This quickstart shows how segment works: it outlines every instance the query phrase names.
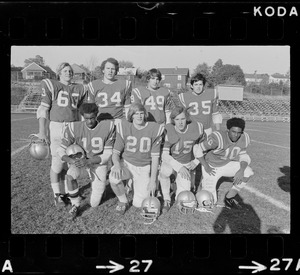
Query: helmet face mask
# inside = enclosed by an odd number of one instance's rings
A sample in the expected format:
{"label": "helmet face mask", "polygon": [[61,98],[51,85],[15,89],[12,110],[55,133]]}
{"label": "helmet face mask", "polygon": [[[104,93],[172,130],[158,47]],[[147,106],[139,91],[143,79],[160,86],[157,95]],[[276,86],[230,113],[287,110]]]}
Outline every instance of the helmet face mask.
{"label": "helmet face mask", "polygon": [[82,147],[77,144],[73,144],[69,146],[68,146],[66,150],[66,153],[70,158],[75,159],[80,159],[85,157],[85,153]]}
{"label": "helmet face mask", "polygon": [[179,210],[182,214],[193,214],[197,205],[197,202],[195,196],[191,191],[186,190],[181,192],[180,192],[177,197],[177,203]]}
{"label": "helmet face mask", "polygon": [[214,204],[214,199],[212,193],[206,190],[201,190],[197,192],[196,197],[198,203],[198,207],[207,208],[213,208]]}
{"label": "helmet face mask", "polygon": [[[38,160],[42,160],[46,159],[49,155],[50,151],[49,145],[44,141],[39,139],[34,141],[32,136],[31,142],[29,145],[29,152],[32,157]],[[35,136],[36,138],[36,135],[32,135]]]}
{"label": "helmet face mask", "polygon": [[145,198],[142,203],[142,210],[141,215],[143,216],[144,220],[144,224],[151,224],[157,219],[160,214],[160,210],[161,206],[160,201],[155,197],[150,196],[146,198]]}

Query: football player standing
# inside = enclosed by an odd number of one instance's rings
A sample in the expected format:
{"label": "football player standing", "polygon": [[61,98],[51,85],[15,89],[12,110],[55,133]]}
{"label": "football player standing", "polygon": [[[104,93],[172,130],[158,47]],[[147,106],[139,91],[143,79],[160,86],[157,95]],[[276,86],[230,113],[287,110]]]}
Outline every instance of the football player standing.
{"label": "football player standing", "polygon": [[203,126],[200,122],[191,121],[190,116],[186,108],[177,105],[172,111],[170,117],[171,121],[172,122],[166,125],[166,133],[162,156],[162,162],[159,176],[164,202],[163,213],[169,210],[171,201],[170,194],[170,176],[175,173],[176,177],[176,193],[175,200],[179,193],[186,190],[191,191],[191,171],[195,169],[199,163],[199,160],[194,158],[193,151],[193,146],[197,143],[206,139],[206,135],[204,131]]}
{"label": "football player standing", "polygon": [[[94,103],[83,103],[80,107],[80,112],[85,121],[71,122],[65,130],[61,145],[57,152],[63,161],[67,162],[70,166],[67,172],[67,179],[70,199],[72,204],[70,212],[74,218],[77,214],[80,203],[78,179],[89,176],[91,179],[91,184],[92,190],[90,200],[90,205],[93,207],[97,207],[100,202],[106,186],[107,163],[111,156],[113,145],[115,138],[115,126],[113,120],[104,120],[97,123],[98,106]],[[71,144],[76,144],[83,148],[85,153],[85,158],[74,159],[67,154],[68,148]]]}
{"label": "football player standing", "polygon": [[154,68],[149,70],[146,77],[147,83],[146,87],[142,86],[136,88],[132,90],[131,103],[140,103],[145,106],[148,113],[148,121],[154,121],[160,124],[164,123],[168,120],[169,112],[166,108],[168,99],[170,95],[170,91],[164,87],[160,87],[160,82],[162,78],[161,72],[157,69]]}
{"label": "football player standing", "polygon": [[131,81],[123,79],[117,79],[116,76],[119,70],[119,63],[116,59],[112,58],[108,58],[102,62],[101,67],[103,74],[103,79],[98,79],[93,81],[88,84],[89,98],[89,102],[95,102],[99,108],[98,117],[98,121],[105,119],[121,119],[125,117],[129,107],[130,103],[130,99],[132,87]]}
{"label": "football player standing", "polygon": [[202,166],[202,172],[203,176],[202,185],[202,189],[209,191],[213,194],[215,204],[217,201],[216,184],[221,177],[233,177],[233,186],[226,195],[224,201],[226,206],[230,208],[235,207],[240,207],[240,205],[234,198],[238,192],[242,189],[253,175],[254,174],[249,165],[251,161],[250,157],[247,153],[247,149],[250,143],[250,137],[244,130],[245,126],[245,122],[243,119],[234,117],[228,120],[226,124],[227,126],[227,130],[221,131],[215,131],[207,138],[209,139],[200,143],[195,151],[196,157],[201,157],[204,151],[205,157],[200,159]]}
{"label": "football player standing", "polygon": [[52,157],[50,172],[50,176],[51,186],[54,194],[54,198],[55,205],[64,205],[66,196],[65,195],[65,179],[66,167],[64,167],[64,163],[57,154],[56,151],[60,145],[64,128],[70,122],[79,120],[78,108],[85,99],[87,95],[86,90],[82,84],[75,85],[72,81],[74,72],[70,64],[66,62],[62,62],[57,69],[57,74],[59,81],[51,79],[43,79],[41,82],[41,92],[42,96],[41,103],[37,111],[37,118],[39,122],[39,130],[38,137],[50,144],[50,149]]}
{"label": "football player standing", "polygon": [[162,136],[164,132],[164,125],[147,121],[147,112],[144,106],[139,103],[132,103],[128,112],[128,121],[124,119],[116,123],[116,140],[114,145],[112,158],[113,164],[109,177],[111,186],[119,201],[115,210],[123,215],[129,206],[123,181],[132,178],[133,182],[133,206],[137,207],[141,207],[144,199],[155,192],[159,161]]}

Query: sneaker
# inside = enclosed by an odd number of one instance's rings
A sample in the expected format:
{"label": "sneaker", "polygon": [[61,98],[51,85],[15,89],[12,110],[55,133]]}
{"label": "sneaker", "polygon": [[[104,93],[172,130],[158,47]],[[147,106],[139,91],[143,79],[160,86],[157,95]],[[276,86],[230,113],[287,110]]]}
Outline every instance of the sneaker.
{"label": "sneaker", "polygon": [[124,214],[128,208],[129,206],[129,204],[127,203],[122,202],[118,202],[117,205],[116,210],[118,214],[123,215],[124,215]]}
{"label": "sneaker", "polygon": [[225,206],[231,209],[232,208],[234,208],[239,209],[243,207],[233,198],[229,198],[225,197],[224,202],[225,202]]}
{"label": "sneaker", "polygon": [[71,214],[72,218],[73,221],[77,216],[79,208],[78,206],[74,205],[73,204],[69,212]]}
{"label": "sneaker", "polygon": [[162,211],[164,213],[168,212],[170,208],[170,201],[169,200],[165,200],[164,203]]}
{"label": "sneaker", "polygon": [[54,200],[55,206],[60,207],[65,206],[64,196],[60,194],[59,194],[55,196]]}

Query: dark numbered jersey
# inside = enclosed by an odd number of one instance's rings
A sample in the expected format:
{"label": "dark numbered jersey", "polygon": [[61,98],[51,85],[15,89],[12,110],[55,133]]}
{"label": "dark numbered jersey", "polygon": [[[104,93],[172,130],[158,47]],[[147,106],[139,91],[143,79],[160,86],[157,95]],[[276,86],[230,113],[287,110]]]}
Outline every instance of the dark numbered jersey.
{"label": "dark numbered jersey", "polygon": [[205,130],[206,129],[211,128],[212,124],[212,114],[218,114],[217,105],[217,97],[216,90],[208,89],[210,90],[204,90],[202,94],[198,95],[191,90],[187,92],[179,94],[179,99],[182,105],[187,108],[190,107],[190,111],[189,111],[192,120],[197,121],[202,123]]}
{"label": "dark numbered jersey", "polygon": [[101,80],[96,80],[92,82],[87,85],[89,92],[89,102],[94,102],[98,105],[99,111],[99,119],[109,119],[124,118],[124,106],[130,106],[130,99],[132,86],[131,85],[131,81],[122,79],[119,79],[114,82],[110,84],[106,84]]}
{"label": "dark numbered jersey", "polygon": [[103,120],[97,124],[95,128],[91,129],[87,127],[85,121],[82,121],[69,123],[64,132],[64,136],[62,140],[61,147],[65,149],[72,144],[76,143],[82,147],[85,151],[88,158],[92,158],[93,156],[102,154],[104,149],[112,149],[115,138],[115,129],[114,122],[110,120]]}
{"label": "dark numbered jersey", "polygon": [[169,90],[163,87],[158,88],[156,91],[149,90],[148,88],[144,87],[139,87],[134,89],[133,89],[131,97],[131,103],[136,103],[136,102],[140,103],[144,105],[148,113],[148,121],[152,121],[156,122],[160,124],[166,122],[166,118],[165,114],[167,101],[169,97]]}
{"label": "dark numbered jersey", "polygon": [[198,122],[193,122],[188,124],[186,130],[182,132],[176,129],[176,127],[172,124],[166,124],[166,133],[163,151],[170,154],[173,158],[182,164],[186,164],[190,162],[190,161],[194,159],[193,150],[193,146],[197,143],[205,139],[206,137],[202,124]]}
{"label": "dark numbered jersey", "polygon": [[214,166],[218,167],[226,165],[229,161],[239,161],[240,155],[247,154],[246,150],[250,143],[250,139],[249,135],[245,132],[241,135],[237,142],[232,142],[229,137],[227,131],[213,131],[206,141],[202,141],[200,145],[203,151],[208,151],[205,156],[205,160],[210,164]]}
{"label": "dark numbered jersey", "polygon": [[80,84],[73,84],[65,85],[60,82],[56,80],[48,79],[43,79],[41,82],[41,90],[42,92],[41,105],[49,109],[50,120],[58,122],[70,122],[79,120],[79,115],[78,108],[87,96],[87,92],[85,87]]}
{"label": "dark numbered jersey", "polygon": [[162,137],[164,130],[164,126],[158,124],[154,122],[147,122],[145,126],[141,129],[137,129],[134,124],[127,121],[123,119],[123,120],[116,122],[116,128],[117,134],[115,143],[113,151],[120,155],[123,151],[122,157],[127,161],[132,164],[136,166],[145,166],[150,164],[153,157],[160,157],[160,152]]}

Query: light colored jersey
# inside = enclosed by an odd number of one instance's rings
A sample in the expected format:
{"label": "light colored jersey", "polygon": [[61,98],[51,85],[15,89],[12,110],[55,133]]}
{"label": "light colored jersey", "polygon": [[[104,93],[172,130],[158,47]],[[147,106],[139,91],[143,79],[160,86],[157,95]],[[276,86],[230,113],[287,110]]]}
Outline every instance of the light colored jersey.
{"label": "light colored jersey", "polygon": [[115,138],[115,129],[114,122],[110,120],[105,120],[98,123],[95,128],[91,129],[87,127],[85,121],[75,122],[69,123],[64,132],[64,138],[63,136],[61,147],[65,149],[72,144],[76,143],[84,149],[86,153],[87,158],[91,158],[94,156],[99,155],[103,153],[104,149],[112,149]]}
{"label": "light colored jersey", "polygon": [[50,121],[63,122],[70,122],[79,120],[79,115],[78,108],[84,100],[87,95],[87,92],[83,85],[79,84],[73,84],[65,85],[60,82],[56,80],[48,79],[43,79],[41,82],[41,88],[42,94],[41,105],[49,109]]}
{"label": "light colored jersey", "polygon": [[147,122],[145,126],[141,129],[137,129],[134,124],[127,121],[124,119],[117,122],[116,125],[116,132],[117,130],[116,140],[114,145],[113,152],[119,154],[120,156],[123,151],[122,158],[128,162],[136,166],[145,166],[151,164],[152,157],[160,157],[160,152],[162,137],[164,130],[164,126],[158,124],[154,122]]}
{"label": "light colored jersey", "polygon": [[160,124],[166,122],[166,116],[165,114],[167,101],[170,93],[169,90],[163,87],[158,88],[156,91],[149,90],[148,88],[144,87],[139,87],[132,90],[131,101],[131,103],[136,103],[136,102],[140,103],[145,106],[149,116],[148,117],[148,121],[152,121],[156,122]]}
{"label": "light colored jersey", "polygon": [[220,167],[225,165],[231,161],[239,161],[239,159],[243,154],[247,154],[246,150],[250,143],[250,139],[249,135],[245,132],[241,135],[237,142],[232,142],[229,137],[227,131],[214,131],[208,138],[207,140],[200,143],[200,145],[203,151],[209,150],[205,156],[205,160],[211,165],[216,167]]}
{"label": "light colored jersey", "polygon": [[213,90],[209,89],[208,90],[204,90],[202,94],[198,95],[191,90],[179,94],[179,99],[182,105],[187,108],[190,107],[190,111],[189,111],[192,120],[202,123],[205,130],[206,129],[211,128],[212,124],[212,114],[218,114],[217,105],[217,94],[216,89]]}
{"label": "light colored jersey", "polygon": [[124,118],[124,107],[128,107],[130,104],[131,89],[132,89],[131,81],[123,79],[119,79],[114,82],[110,84],[106,84],[101,80],[99,79],[91,82],[87,85],[89,93],[89,102],[94,102],[98,105],[99,111],[99,120],[105,119],[109,119]]}
{"label": "light colored jersey", "polygon": [[186,164],[194,159],[193,150],[193,146],[200,141],[204,140],[206,137],[202,124],[198,122],[193,122],[187,125],[187,129],[183,132],[178,131],[173,124],[166,124],[166,133],[163,151],[168,153],[176,160],[182,164]]}

